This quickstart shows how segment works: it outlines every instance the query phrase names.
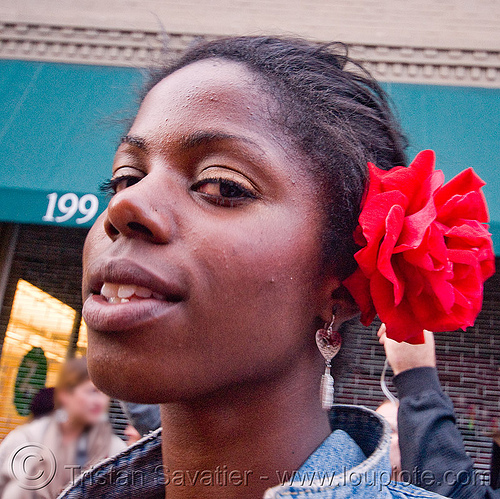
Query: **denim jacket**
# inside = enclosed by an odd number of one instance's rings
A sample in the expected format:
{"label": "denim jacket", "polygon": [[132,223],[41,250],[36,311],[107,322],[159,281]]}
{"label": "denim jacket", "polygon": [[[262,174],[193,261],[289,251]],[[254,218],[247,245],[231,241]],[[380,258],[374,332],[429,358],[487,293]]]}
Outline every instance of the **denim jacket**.
{"label": "denim jacket", "polygon": [[[443,497],[408,484],[392,482],[389,460],[390,427],[377,413],[363,407],[337,404],[330,412],[331,433],[298,470],[280,470],[272,480],[281,484],[270,488],[265,492],[264,499],[302,499],[399,498],[436,498]],[[169,470],[164,470],[162,465],[160,428],[124,451],[82,474],[60,495],[58,499],[77,499],[98,497],[111,499],[116,498],[165,498],[165,485],[175,485]],[[244,477],[229,474],[214,470],[211,479],[219,480],[218,485],[225,479],[244,479]]]}

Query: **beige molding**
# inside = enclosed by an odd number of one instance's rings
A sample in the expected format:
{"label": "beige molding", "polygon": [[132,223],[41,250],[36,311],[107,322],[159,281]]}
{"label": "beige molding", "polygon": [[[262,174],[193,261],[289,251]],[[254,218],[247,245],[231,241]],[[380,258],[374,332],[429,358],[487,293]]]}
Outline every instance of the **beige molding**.
{"label": "beige molding", "polygon": [[[174,56],[199,39],[216,38],[201,35],[171,34],[163,35],[155,31],[109,30],[38,24],[4,23],[0,25],[0,58],[84,64],[135,67],[143,67],[153,64],[160,59],[163,37],[167,37],[170,53]],[[361,45],[351,44],[350,55],[365,65],[377,79],[382,81],[500,88],[500,51],[482,50],[431,48],[401,46]]]}

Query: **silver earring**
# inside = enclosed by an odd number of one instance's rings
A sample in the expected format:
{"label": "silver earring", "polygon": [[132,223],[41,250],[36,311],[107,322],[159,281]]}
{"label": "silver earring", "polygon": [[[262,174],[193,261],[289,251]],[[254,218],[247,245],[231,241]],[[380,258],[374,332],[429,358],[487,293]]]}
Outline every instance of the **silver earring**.
{"label": "silver earring", "polygon": [[315,337],[318,348],[325,360],[325,372],[322,376],[321,380],[320,397],[323,409],[328,410],[333,406],[334,394],[334,379],[331,374],[331,361],[337,354],[341,347],[342,340],[339,332],[333,330],[333,325],[335,318],[334,314],[329,325],[326,323],[324,328],[318,330]]}

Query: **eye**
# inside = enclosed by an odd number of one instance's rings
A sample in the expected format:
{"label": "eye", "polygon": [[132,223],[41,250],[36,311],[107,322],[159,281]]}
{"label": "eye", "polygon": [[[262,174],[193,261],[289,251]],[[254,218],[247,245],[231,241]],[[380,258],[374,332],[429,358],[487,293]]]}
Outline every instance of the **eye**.
{"label": "eye", "polygon": [[206,178],[195,183],[190,189],[199,193],[210,202],[219,206],[230,207],[240,204],[250,199],[256,199],[258,195],[249,189],[236,181],[224,178]]}
{"label": "eye", "polygon": [[103,182],[99,187],[100,191],[109,196],[111,196],[139,182],[143,178],[135,175],[121,175]]}

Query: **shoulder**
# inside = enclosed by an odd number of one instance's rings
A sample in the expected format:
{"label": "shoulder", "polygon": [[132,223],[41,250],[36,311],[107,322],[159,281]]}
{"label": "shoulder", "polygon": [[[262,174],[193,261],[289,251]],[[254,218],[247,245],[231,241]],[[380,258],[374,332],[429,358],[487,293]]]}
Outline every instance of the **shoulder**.
{"label": "shoulder", "polygon": [[19,445],[28,441],[28,439],[25,431],[23,431],[20,427],[12,430],[8,433],[0,444],[0,455],[5,455],[5,453],[10,451]]}
{"label": "shoulder", "polygon": [[19,445],[29,442],[34,441],[36,442],[41,440],[46,429],[50,421],[50,417],[42,417],[44,418],[37,419],[31,422],[21,425],[9,432],[9,433],[0,444],[0,448],[3,454],[7,448],[12,449]]}
{"label": "shoulder", "polygon": [[110,448],[109,450],[110,456],[112,456],[118,453],[127,448],[127,445],[117,436],[113,434],[111,436]]}

